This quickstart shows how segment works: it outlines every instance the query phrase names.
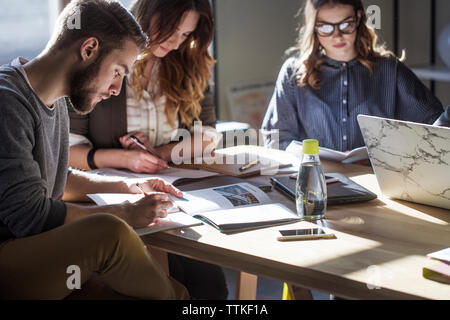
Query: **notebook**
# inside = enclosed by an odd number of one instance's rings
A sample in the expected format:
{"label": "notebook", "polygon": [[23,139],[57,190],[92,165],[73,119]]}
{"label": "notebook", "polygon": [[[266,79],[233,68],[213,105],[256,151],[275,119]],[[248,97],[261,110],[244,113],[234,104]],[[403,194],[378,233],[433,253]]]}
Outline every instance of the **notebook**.
{"label": "notebook", "polygon": [[415,123],[370,116],[359,115],[358,120],[375,174],[382,193],[389,197],[443,208],[450,209],[450,128]]}
{"label": "notebook", "polygon": [[[340,181],[331,184],[327,184],[327,205],[336,205],[357,202],[369,201],[377,198],[377,195],[366,189],[360,185],[354,182],[344,175],[337,173],[327,173],[324,178],[329,179],[336,178]],[[275,188],[286,194],[289,198],[295,201],[296,193],[296,180],[292,179],[288,176],[271,178],[271,182]]]}

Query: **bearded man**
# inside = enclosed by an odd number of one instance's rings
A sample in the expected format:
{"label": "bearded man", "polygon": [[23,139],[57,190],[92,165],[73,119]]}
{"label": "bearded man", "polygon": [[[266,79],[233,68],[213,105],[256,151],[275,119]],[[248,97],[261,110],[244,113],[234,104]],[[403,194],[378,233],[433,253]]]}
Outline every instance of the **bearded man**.
{"label": "bearded man", "polygon": [[[132,68],[139,52],[146,46],[148,39],[130,13],[115,0],[73,0],[61,13],[50,41],[40,55],[29,61],[19,57],[0,69],[0,299],[64,299],[79,287],[68,285],[68,270],[79,270],[81,290],[92,278],[98,279],[114,292],[127,297],[147,299],[178,299],[189,298],[186,289],[178,282],[165,274],[131,227],[147,227],[155,218],[166,216],[171,203],[166,193],[181,197],[180,191],[161,180],[149,180],[141,185],[146,194],[139,202],[108,206],[81,206],[70,203],[88,200],[86,194],[97,192],[139,193],[139,189],[122,181],[106,180],[68,168],[69,138],[68,104],[81,113],[88,113],[100,101],[120,92],[123,79]],[[79,21],[79,26],[72,24],[73,19]]]}

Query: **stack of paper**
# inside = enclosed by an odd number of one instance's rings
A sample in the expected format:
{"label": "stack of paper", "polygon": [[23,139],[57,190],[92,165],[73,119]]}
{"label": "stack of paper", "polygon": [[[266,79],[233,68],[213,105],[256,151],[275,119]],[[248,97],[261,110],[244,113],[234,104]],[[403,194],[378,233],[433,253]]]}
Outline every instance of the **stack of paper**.
{"label": "stack of paper", "polygon": [[436,252],[428,254],[427,257],[435,261],[435,263],[429,266],[423,268],[423,277],[432,280],[448,284],[450,284],[450,248],[448,248],[443,250]]}

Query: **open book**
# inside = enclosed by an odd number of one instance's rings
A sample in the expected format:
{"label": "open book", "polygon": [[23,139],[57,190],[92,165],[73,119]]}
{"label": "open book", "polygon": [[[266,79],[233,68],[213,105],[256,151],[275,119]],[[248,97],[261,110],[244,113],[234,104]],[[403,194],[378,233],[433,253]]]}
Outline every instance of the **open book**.
{"label": "open book", "polygon": [[299,217],[286,207],[281,204],[276,203],[274,204],[262,190],[248,183],[235,184],[211,188],[185,192],[182,199],[171,197],[175,204],[184,212],[204,222],[213,226],[222,232],[231,232],[290,222],[298,221]]}
{"label": "open book", "polygon": [[[271,202],[270,198],[259,188],[248,183],[238,183],[229,185],[184,192],[183,198],[170,197],[176,206],[183,211],[170,210],[167,218],[161,219],[144,229],[135,230],[141,235],[171,229],[194,226],[204,222],[213,226],[223,232],[232,232],[291,222],[295,222],[301,219],[290,210],[281,204]],[[122,203],[125,201],[134,202],[142,198],[142,194],[106,194],[88,194],[90,198],[99,205],[106,205]]]}
{"label": "open book", "polygon": [[[330,149],[323,147],[319,147],[319,157],[322,159],[326,159],[340,162],[345,163],[352,163],[363,160],[368,159],[368,154],[366,146],[358,148],[349,151],[343,152],[338,151]],[[292,141],[285,151],[297,155],[299,158],[302,154],[302,143],[298,141]]]}

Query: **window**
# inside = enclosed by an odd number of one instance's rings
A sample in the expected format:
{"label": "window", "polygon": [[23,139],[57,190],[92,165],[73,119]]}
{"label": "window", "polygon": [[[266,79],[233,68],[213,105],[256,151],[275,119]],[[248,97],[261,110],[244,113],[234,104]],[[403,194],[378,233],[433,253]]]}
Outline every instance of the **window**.
{"label": "window", "polygon": [[2,9],[0,12],[0,47],[0,65],[9,62],[18,56],[22,56],[26,58],[32,58],[38,54],[45,46],[50,36],[50,15],[49,6],[54,0],[45,1],[27,0],[0,0],[0,6]]}
{"label": "window", "polygon": [[[8,63],[19,56],[30,59],[36,56],[43,50],[51,35],[53,23],[57,16],[59,8],[59,0],[0,0],[0,34],[0,65]],[[134,0],[119,0],[127,9]]]}

